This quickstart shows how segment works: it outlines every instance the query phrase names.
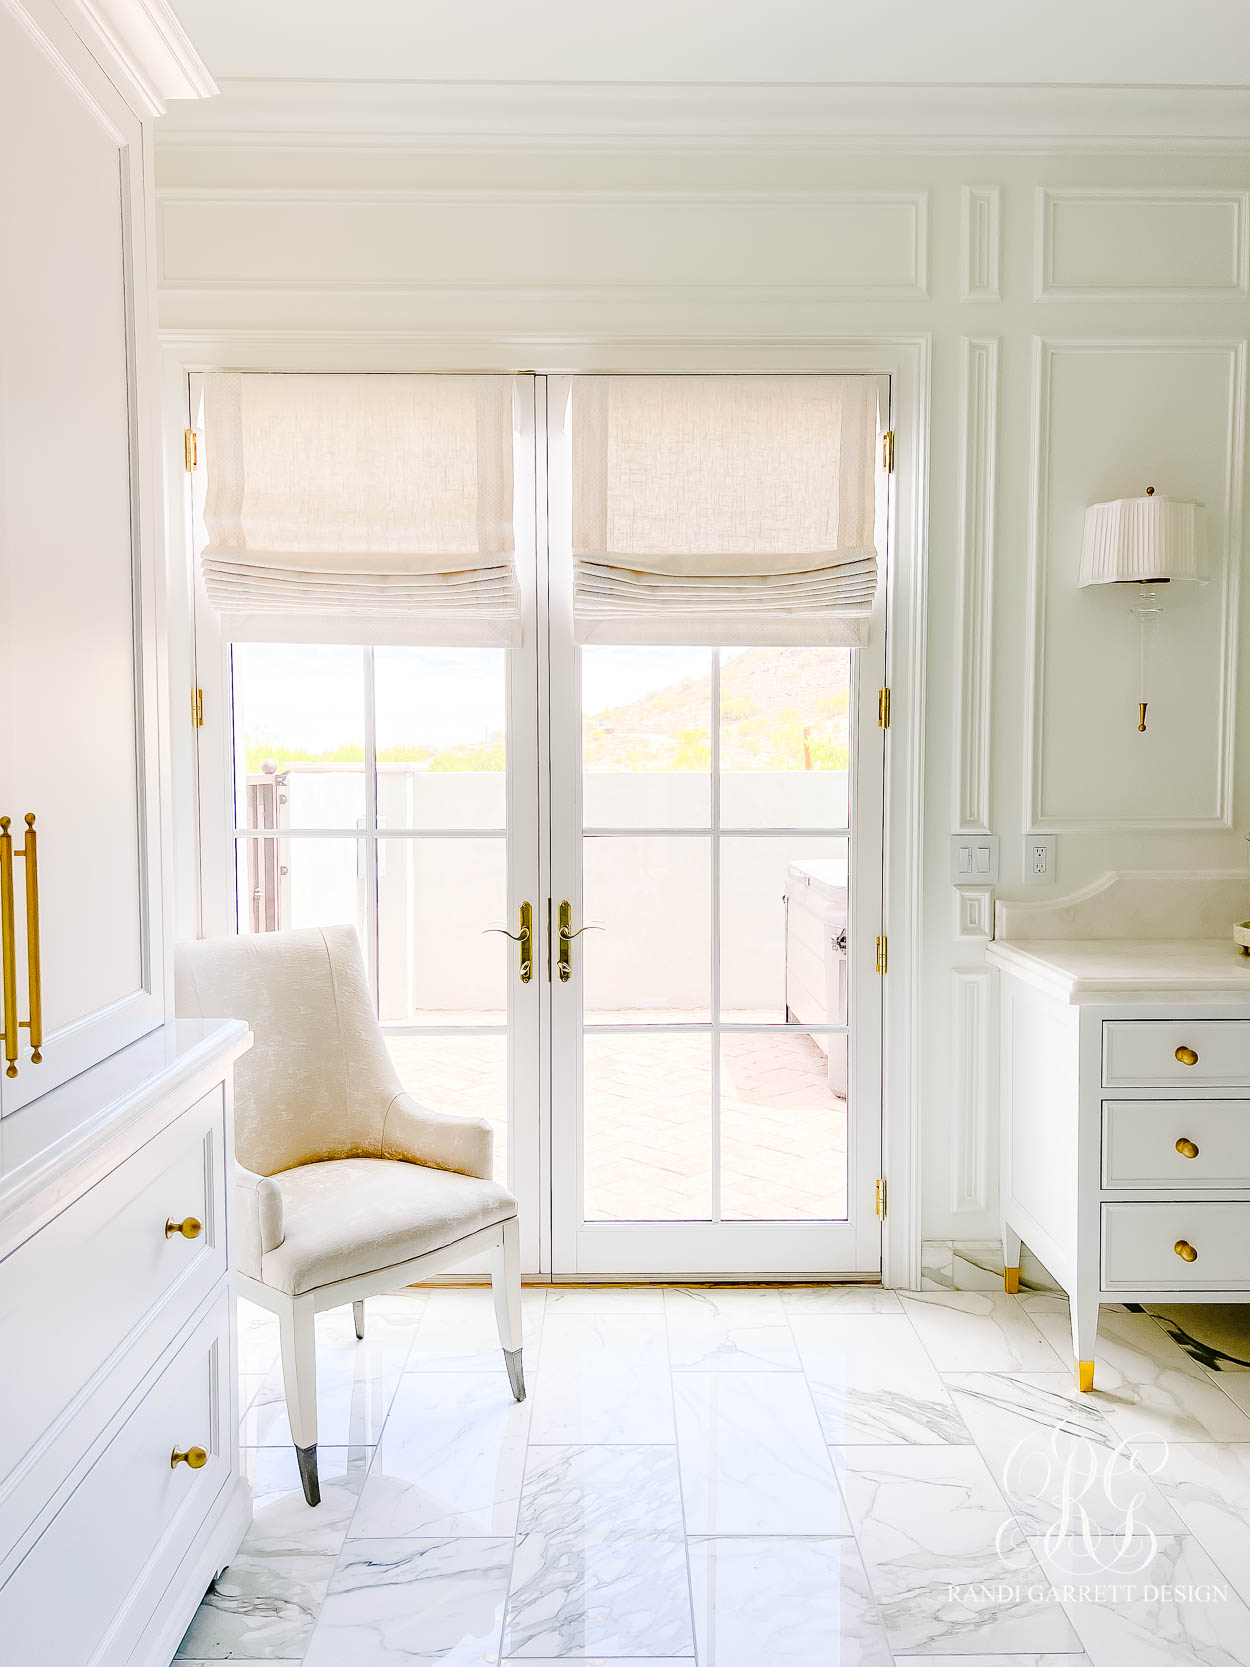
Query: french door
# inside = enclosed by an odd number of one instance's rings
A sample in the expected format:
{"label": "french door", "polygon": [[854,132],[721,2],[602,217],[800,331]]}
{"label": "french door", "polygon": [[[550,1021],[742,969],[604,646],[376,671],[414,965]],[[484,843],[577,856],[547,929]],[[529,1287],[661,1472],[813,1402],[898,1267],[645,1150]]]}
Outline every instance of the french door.
{"label": "french door", "polygon": [[[497,1172],[520,1198],[527,1269],[556,1278],[870,1276],[880,1271],[881,981],[883,734],[877,723],[885,644],[885,583],[879,586],[867,646],[613,646],[575,643],[567,377],[520,378],[516,470],[521,646],[424,650],[376,644],[237,643],[219,650],[204,620],[200,656],[221,666],[224,683],[217,772],[231,783],[202,842],[206,893],[222,900],[206,931],[352,922],[357,928],[392,1056],[408,1090],[439,1109],[482,1113],[496,1125]],[[201,763],[201,804],[213,806],[212,770]],[[887,515],[882,477],[877,547],[884,555]],[[231,853],[214,886],[212,849]]]}

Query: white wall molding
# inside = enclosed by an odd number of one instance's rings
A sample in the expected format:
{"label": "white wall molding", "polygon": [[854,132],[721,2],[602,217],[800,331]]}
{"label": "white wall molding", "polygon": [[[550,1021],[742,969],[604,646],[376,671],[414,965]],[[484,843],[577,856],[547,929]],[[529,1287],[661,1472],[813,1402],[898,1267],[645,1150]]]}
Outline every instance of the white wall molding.
{"label": "white wall molding", "polygon": [[952,1011],[953,1055],[950,1208],[953,1213],[981,1213],[991,1206],[991,1153],[996,1105],[994,1090],[996,1015],[994,970],[987,966],[954,969],[952,973]]}
{"label": "white wall molding", "polygon": [[1250,88],[1080,87],[852,84],[726,85],[290,80],[222,80],[222,97],[211,106],[172,113],[159,138],[165,148],[271,150],[330,148],[545,151],[655,148],[733,153],[823,148],[849,151],[1030,154],[1098,151],[1250,150]]}
{"label": "white wall molding", "polygon": [[960,555],[955,705],[959,728],[956,761],[957,831],[989,831],[992,718],[993,582],[997,436],[998,338],[961,339],[961,408]]}
{"label": "white wall molding", "polygon": [[[165,291],[261,291],[343,293],[379,292],[559,298],[608,296],[644,302],[663,291],[692,297],[763,296],[777,301],[926,299],[928,192],[572,190],[280,189],[167,189],[158,195],[159,278]],[[560,278],[550,272],[551,249],[565,249]]]}
{"label": "white wall molding", "polygon": [[995,186],[976,187],[964,186],[961,190],[961,300],[967,302],[988,301],[1000,301],[1000,189]]}
{"label": "white wall molding", "polygon": [[[1242,337],[1089,337],[1074,339],[1034,338],[1030,536],[1026,639],[1026,707],[1024,763],[1025,827],[1030,830],[1127,832],[1231,828],[1232,824],[1237,648],[1243,519],[1247,341]],[[1220,620],[1218,650],[1218,693],[1210,712],[1218,729],[1209,811],[1178,812],[1175,774],[1160,774],[1159,809],[1127,814],[1047,807],[1044,774],[1044,731],[1047,720],[1046,680],[1048,564],[1050,549],[1049,503],[1053,462],[1053,380],[1055,363],[1067,356],[1221,355],[1226,367],[1226,389],[1220,409],[1210,414],[1222,437],[1220,490],[1204,496],[1210,510],[1218,503],[1224,536],[1216,550]],[[1166,668],[1166,612],[1155,645],[1155,667]],[[1125,491],[1140,490],[1146,481],[1132,482],[1122,458],[1118,464]],[[1185,413],[1178,409],[1177,420],[1193,428]],[[1124,699],[1131,704],[1137,696],[1129,690]],[[1136,739],[1125,729],[1125,745]],[[1088,502],[1104,493],[1091,490]]]}
{"label": "white wall molding", "polygon": [[1250,192],[1202,189],[1145,190],[1110,188],[1040,188],[1035,197],[1035,298],[1039,300],[1235,300],[1250,294]]}
{"label": "white wall molding", "polygon": [[66,11],[78,10],[89,32],[99,40],[143,105],[139,113],[153,117],[165,114],[169,100],[201,100],[213,97],[218,89],[206,67],[167,0],[74,0],[73,6],[65,6]]}
{"label": "white wall molding", "polygon": [[982,886],[964,886],[955,888],[955,936],[957,940],[967,940],[987,941],[994,936],[994,888],[988,885]]}

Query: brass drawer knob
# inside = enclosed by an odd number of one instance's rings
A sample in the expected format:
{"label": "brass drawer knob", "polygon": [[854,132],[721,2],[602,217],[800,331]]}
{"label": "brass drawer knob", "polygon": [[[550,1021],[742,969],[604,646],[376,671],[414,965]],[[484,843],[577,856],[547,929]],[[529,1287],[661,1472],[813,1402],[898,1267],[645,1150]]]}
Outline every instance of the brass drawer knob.
{"label": "brass drawer knob", "polygon": [[179,1234],[188,1240],[193,1240],[199,1237],[203,1230],[203,1223],[195,1217],[190,1216],[181,1221],[176,1221],[171,1218],[165,1223],[165,1235],[167,1239]]}
{"label": "brass drawer knob", "polygon": [[1192,1263],[1198,1259],[1198,1253],[1192,1245],[1181,1238],[1174,1244],[1174,1251],[1177,1256],[1188,1263]]}
{"label": "brass drawer knob", "polygon": [[208,1461],[208,1453],[201,1446],[192,1446],[185,1451],[172,1450],[170,1465],[172,1470],[182,1463],[186,1463],[193,1471],[204,1467]]}
{"label": "brass drawer knob", "polygon": [[1182,1045],[1175,1050],[1175,1059],[1183,1065],[1192,1067],[1198,1063],[1198,1055],[1196,1051],[1186,1046]]}
{"label": "brass drawer knob", "polygon": [[1176,1141],[1175,1150],[1186,1159],[1195,1159],[1199,1154],[1199,1147],[1190,1139],[1183,1137]]}

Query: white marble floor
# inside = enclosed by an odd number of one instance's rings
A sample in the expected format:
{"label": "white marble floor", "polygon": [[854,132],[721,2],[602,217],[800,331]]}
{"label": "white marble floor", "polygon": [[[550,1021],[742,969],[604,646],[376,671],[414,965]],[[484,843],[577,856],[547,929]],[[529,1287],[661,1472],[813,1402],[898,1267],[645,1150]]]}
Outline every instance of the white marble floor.
{"label": "white marble floor", "polygon": [[1073,1390],[1064,1298],[946,1290],[902,1295],[851,1286],[781,1289],[569,1288],[525,1292],[527,1402],[511,1402],[486,1288],[402,1292],[368,1304],[366,1341],[356,1344],[347,1309],[318,1318],[321,1507],[303,1505],[283,1407],[275,1328],[267,1315],[241,1305],[242,1446],[256,1496],[256,1521],[236,1559],[205,1599],[178,1652],[182,1663],[300,1661],[307,1667],[489,1667],[501,1661],[532,1667],[937,1667],[1250,1667],[1250,1309],[1220,1309],[1205,1330],[1201,1309],[1103,1310],[1096,1392]]}

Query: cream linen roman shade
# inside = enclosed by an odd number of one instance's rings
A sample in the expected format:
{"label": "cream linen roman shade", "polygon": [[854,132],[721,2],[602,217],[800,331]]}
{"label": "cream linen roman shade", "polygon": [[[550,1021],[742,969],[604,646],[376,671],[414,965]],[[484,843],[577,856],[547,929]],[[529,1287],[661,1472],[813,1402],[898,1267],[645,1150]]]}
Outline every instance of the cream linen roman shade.
{"label": "cream linen roman shade", "polygon": [[577,637],[583,643],[863,643],[878,580],[875,543],[878,409],[886,384],[869,376],[604,376],[574,378],[571,396],[573,494],[572,529]]}
{"label": "cream linen roman shade", "polygon": [[457,644],[511,644],[519,633],[519,599],[514,559],[513,378],[364,374],[220,374],[204,378],[204,417],[208,486],[204,511],[208,540],[200,560],[205,591],[232,639]]}

